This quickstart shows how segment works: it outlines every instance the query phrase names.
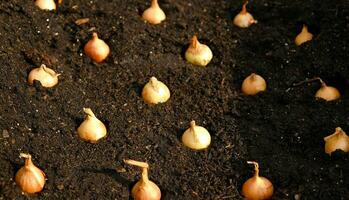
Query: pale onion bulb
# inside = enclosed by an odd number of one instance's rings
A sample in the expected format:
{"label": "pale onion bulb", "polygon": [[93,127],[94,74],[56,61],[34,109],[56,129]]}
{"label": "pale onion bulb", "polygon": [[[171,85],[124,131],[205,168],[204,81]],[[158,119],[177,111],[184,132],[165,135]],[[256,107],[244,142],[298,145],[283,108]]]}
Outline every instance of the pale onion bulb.
{"label": "pale onion bulb", "polygon": [[47,67],[45,66],[47,65],[42,64],[41,66],[32,70],[31,71],[28,76],[28,82],[31,86],[34,82],[34,80],[36,80],[40,82],[43,87],[49,88],[55,86],[58,82],[58,76],[60,76],[61,75],[57,73],[51,69]]}
{"label": "pale onion bulb", "polygon": [[306,25],[303,25],[301,32],[296,36],[295,40],[294,40],[296,45],[298,46],[308,41],[312,40],[313,36],[314,35],[309,32],[308,33],[308,29]]}
{"label": "pale onion bulb", "polygon": [[334,133],[324,138],[325,144],[325,152],[330,155],[331,155],[331,153],[337,150],[341,150],[344,152],[349,152],[349,136],[339,127],[337,127]]}
{"label": "pale onion bulb", "polygon": [[264,78],[257,74],[253,73],[252,74],[245,78],[242,84],[241,91],[246,95],[255,95],[258,93],[266,90],[266,86],[267,86],[266,82],[264,79]]}
{"label": "pale onion bulb", "polygon": [[22,153],[20,155],[21,158],[25,158],[25,165],[18,170],[15,176],[15,180],[16,184],[20,187],[23,192],[30,193],[36,193],[42,191],[44,187],[46,181],[44,172],[35,166],[32,162],[31,155]]}
{"label": "pale onion bulb", "polygon": [[209,133],[205,128],[201,126],[197,126],[194,120],[190,122],[190,128],[187,129],[182,136],[182,141],[184,145],[192,149],[199,150],[205,149],[210,145],[211,141],[211,137]]}
{"label": "pale onion bulb", "polygon": [[328,86],[320,79],[319,79],[321,83],[321,88],[316,92],[315,97],[323,99],[327,101],[331,101],[336,100],[340,98],[340,94],[338,90],[334,87],[330,86]]}
{"label": "pale onion bulb", "polygon": [[250,178],[243,184],[242,189],[242,194],[245,198],[247,200],[265,200],[270,199],[273,194],[274,189],[273,185],[267,178],[259,176],[259,166],[257,162],[251,161],[247,161],[248,164],[254,164],[255,168],[255,172],[254,176]]}
{"label": "pale onion bulb", "polygon": [[99,62],[101,62],[107,58],[110,52],[110,48],[109,47],[103,40],[99,39],[97,34],[95,31],[92,36],[92,39],[89,40],[84,47],[84,51],[86,55],[92,59],[94,61],[98,63]]}
{"label": "pale onion bulb", "polygon": [[55,0],[36,0],[35,3],[36,6],[43,10],[54,10],[56,9],[56,5],[54,1]]}
{"label": "pale onion bulb", "polygon": [[166,19],[166,16],[162,9],[159,7],[158,0],[152,0],[151,2],[151,6],[143,12],[142,17],[145,20],[149,23],[154,25],[159,24],[164,20]]}
{"label": "pale onion bulb", "polygon": [[148,174],[148,170],[149,166],[147,163],[133,160],[124,160],[125,163],[131,165],[137,166],[142,168],[142,174],[141,178],[133,187],[131,193],[132,193],[132,197],[136,200],[160,200],[161,196],[161,192],[159,187],[153,182],[149,180]]}
{"label": "pale onion bulb", "polygon": [[243,4],[242,9],[235,17],[233,21],[233,23],[237,26],[241,28],[246,28],[252,25],[252,24],[256,24],[257,22],[249,12],[247,12],[246,6],[248,3],[248,1],[247,1]]}
{"label": "pale onion bulb", "polygon": [[185,53],[185,57],[187,61],[195,65],[202,66],[206,66],[211,60],[213,56],[211,49],[206,45],[199,42],[196,35],[195,34],[192,38],[188,48]]}
{"label": "pale onion bulb", "polygon": [[145,102],[150,104],[154,104],[163,103],[167,101],[170,97],[170,92],[167,86],[162,82],[158,80],[154,77],[151,77],[149,81],[144,87],[142,91],[142,96]]}
{"label": "pale onion bulb", "polygon": [[106,136],[107,132],[105,125],[97,118],[96,118],[94,114],[90,108],[83,108],[84,113],[85,111],[86,117],[85,119],[82,123],[78,128],[77,131],[79,136],[82,140],[87,141],[93,143],[97,142],[100,139]]}

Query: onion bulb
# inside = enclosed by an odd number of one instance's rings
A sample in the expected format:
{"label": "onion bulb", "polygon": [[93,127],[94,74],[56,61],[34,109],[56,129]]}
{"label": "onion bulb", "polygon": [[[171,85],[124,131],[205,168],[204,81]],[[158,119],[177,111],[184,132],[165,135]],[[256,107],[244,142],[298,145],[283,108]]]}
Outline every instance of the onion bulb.
{"label": "onion bulb", "polygon": [[331,101],[336,100],[340,98],[340,94],[338,90],[334,87],[330,86],[328,86],[320,79],[319,79],[321,83],[321,88],[316,92],[315,97],[323,99],[327,101]]}
{"label": "onion bulb", "polygon": [[159,187],[153,182],[149,180],[148,175],[148,170],[149,166],[148,163],[132,160],[124,160],[125,163],[131,165],[137,166],[141,168],[142,168],[142,173],[141,178],[133,187],[131,193],[132,193],[132,197],[136,200],[160,200],[161,196],[161,192]]}
{"label": "onion bulb", "polygon": [[43,10],[54,10],[56,9],[56,5],[54,1],[55,0],[36,0],[35,3],[36,6]]}
{"label": "onion bulb", "polygon": [[242,84],[242,89],[241,87],[242,92],[246,95],[255,95],[258,93],[266,90],[266,82],[264,79],[264,78],[257,74],[253,73],[252,74],[245,78]]}
{"label": "onion bulb", "polygon": [[95,31],[92,36],[92,39],[88,41],[84,47],[84,51],[86,55],[96,62],[101,62],[107,58],[110,52],[110,48],[109,47],[103,40],[99,39],[97,34]]}
{"label": "onion bulb", "polygon": [[334,133],[324,138],[325,144],[325,152],[330,155],[331,155],[331,153],[337,150],[341,150],[344,152],[349,152],[349,136],[339,127],[337,127]]}
{"label": "onion bulb", "polygon": [[60,74],[58,74],[54,71],[46,66],[47,65],[42,64],[41,66],[32,70],[31,71],[28,76],[28,82],[31,86],[34,82],[34,80],[36,80],[40,82],[43,87],[49,88],[55,86],[58,82],[58,76],[60,76]]}
{"label": "onion bulb", "polygon": [[188,48],[185,53],[185,57],[187,61],[195,65],[202,66],[206,66],[211,60],[213,56],[212,52],[208,46],[199,42],[196,35],[195,34],[192,38]]}
{"label": "onion bulb", "polygon": [[233,23],[237,26],[241,28],[246,28],[252,25],[252,24],[256,24],[257,22],[249,12],[247,12],[246,6],[248,3],[248,1],[247,1],[243,4],[242,9],[235,17],[233,21]]}
{"label": "onion bulb", "polygon": [[196,124],[194,120],[190,122],[190,128],[187,129],[182,136],[182,141],[184,145],[192,149],[198,150],[205,149],[210,145],[211,141],[211,137],[208,131],[204,127],[198,126]]}
{"label": "onion bulb", "polygon": [[254,164],[255,168],[255,172],[254,176],[250,178],[243,184],[242,189],[242,194],[246,199],[247,200],[265,200],[270,198],[273,194],[273,189],[274,191],[273,185],[267,178],[259,176],[259,166],[257,162],[249,161],[246,162],[249,164]]}
{"label": "onion bulb", "polygon": [[296,36],[295,40],[295,44],[298,46],[308,41],[312,40],[313,36],[314,35],[309,32],[308,33],[308,29],[306,25],[303,25],[302,31]]}
{"label": "onion bulb", "polygon": [[32,163],[31,155],[22,153],[20,155],[21,158],[25,158],[25,165],[19,169],[15,176],[15,180],[16,184],[20,187],[23,192],[30,193],[36,193],[42,191],[46,181],[44,172],[37,167]]}
{"label": "onion bulb", "polygon": [[150,104],[154,104],[163,103],[167,101],[170,97],[170,92],[167,86],[162,82],[158,80],[154,77],[151,77],[149,81],[144,87],[142,91],[142,96],[145,102]]}
{"label": "onion bulb", "polygon": [[145,20],[149,23],[154,25],[159,24],[164,20],[166,19],[166,16],[162,9],[159,7],[158,0],[151,0],[151,6],[143,12],[142,17]]}
{"label": "onion bulb", "polygon": [[97,118],[96,117],[90,108],[83,108],[84,113],[85,111],[86,117],[85,119],[82,123],[78,128],[77,130],[79,137],[83,140],[93,143],[97,142],[100,139],[106,136],[107,132],[105,125]]}

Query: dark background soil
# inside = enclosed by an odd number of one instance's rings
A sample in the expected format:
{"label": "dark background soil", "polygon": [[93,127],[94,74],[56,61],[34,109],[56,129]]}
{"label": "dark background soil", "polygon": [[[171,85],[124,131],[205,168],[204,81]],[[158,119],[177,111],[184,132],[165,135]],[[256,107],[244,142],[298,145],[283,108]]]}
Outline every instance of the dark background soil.
{"label": "dark background soil", "polygon": [[[281,200],[294,198],[324,200],[334,199],[342,200],[349,199],[349,155],[338,151],[331,157],[324,153],[324,137],[332,133],[338,125],[349,133],[349,74],[348,61],[349,3],[345,0],[254,0],[249,2],[248,9],[260,23],[247,29],[240,29],[232,25],[232,17],[241,10],[242,1],[160,0],[160,4],[167,16],[166,21],[159,26],[151,26],[140,19],[139,13],[149,6],[149,2],[142,0],[113,1],[105,0],[92,1],[80,0],[65,1],[57,12],[44,12],[35,7],[33,1],[23,0],[3,0],[0,4],[0,174],[0,199],[130,199],[130,188],[140,176],[139,169],[123,165],[122,160],[127,158],[147,161],[150,165],[150,177],[161,187],[163,199],[179,200],[200,199],[241,199],[240,192],[243,182],[253,174],[253,167],[246,164],[246,160],[254,160],[260,163],[261,175],[267,177],[273,182],[275,189],[273,199]],[[34,163],[46,173],[48,180],[43,191],[39,195],[23,196],[13,181],[16,172],[24,163],[19,157],[20,152],[32,153]],[[83,142],[77,136],[76,129],[84,118],[83,107],[91,107],[95,113],[108,127],[108,137],[95,144]],[[192,119],[207,128],[212,135],[212,144],[207,150],[198,152],[187,149],[180,143],[180,137]],[[189,40],[193,34],[197,34],[200,41],[209,45],[214,55],[212,62],[205,69],[187,64],[182,55]],[[155,76],[168,86],[172,93],[171,99],[166,103],[154,106],[146,105],[140,97],[141,89],[151,76]],[[101,64],[94,63],[82,53],[83,46],[90,39],[93,29],[110,45],[112,52],[109,58]],[[59,85],[51,89],[42,88],[39,83],[29,87],[26,80],[29,71],[43,63],[61,74]],[[317,76],[321,77],[325,82],[340,89],[343,98],[334,102],[325,102],[314,99],[314,94],[321,84],[313,82],[292,88],[294,83]],[[252,98],[241,95],[240,88],[242,80],[253,71],[262,75],[268,83],[268,91]],[[315,34],[314,40],[299,47],[293,45],[293,39],[301,29],[303,23],[308,24],[311,32]],[[77,26],[73,21],[86,17],[91,19],[88,24]]]}

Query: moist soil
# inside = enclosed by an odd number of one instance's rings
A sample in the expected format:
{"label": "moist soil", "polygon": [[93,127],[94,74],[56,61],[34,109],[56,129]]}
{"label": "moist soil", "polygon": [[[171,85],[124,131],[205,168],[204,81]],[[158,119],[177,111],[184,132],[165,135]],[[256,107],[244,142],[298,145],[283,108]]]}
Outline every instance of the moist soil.
{"label": "moist soil", "polygon": [[[280,200],[289,199],[344,200],[349,198],[349,155],[337,150],[331,157],[324,152],[324,137],[333,133],[337,126],[349,132],[349,74],[348,61],[349,3],[344,0],[254,0],[249,2],[248,9],[259,22],[247,29],[241,29],[233,25],[232,19],[241,9],[242,1],[160,0],[160,5],[167,15],[166,21],[156,26],[145,23],[139,14],[150,5],[144,0],[112,1],[106,0],[90,1],[82,0],[66,1],[54,12],[40,11],[31,0],[13,0],[0,2],[0,74],[0,199],[131,199],[130,190],[140,176],[140,169],[123,164],[123,159],[134,159],[148,162],[150,166],[150,177],[162,190],[162,199],[177,200],[206,199],[212,200],[231,199],[242,199],[241,186],[253,173],[253,167],[247,164],[248,159],[260,163],[260,174],[273,182],[275,190],[272,199]],[[47,181],[43,191],[34,195],[22,194],[14,181],[15,172],[25,163],[18,155],[23,152],[32,154],[34,163],[46,173]],[[90,107],[98,118],[107,125],[108,136],[94,144],[81,141],[75,130],[84,119],[83,107]],[[182,134],[189,126],[190,120],[195,120],[197,124],[206,127],[211,134],[212,142],[208,150],[194,151],[184,147],[180,140]],[[183,55],[189,40],[194,34],[212,49],[214,56],[208,67],[197,67],[186,62]],[[168,102],[152,106],[145,103],[140,96],[142,88],[151,76],[155,76],[171,89],[171,97]],[[83,47],[94,31],[111,47],[111,53],[107,60],[98,64],[91,61],[83,52]],[[44,88],[37,82],[31,86],[27,83],[28,72],[43,63],[61,74],[58,85],[50,89]],[[240,86],[244,78],[253,72],[264,77],[268,85],[267,91],[254,96],[245,96],[241,93]],[[296,84],[315,77],[320,77],[329,85],[337,87],[342,95],[339,100],[330,102],[315,99],[314,94],[321,84],[317,81]],[[313,40],[298,47],[294,45],[294,39],[304,23],[314,35]],[[89,18],[89,23],[77,25],[75,21],[82,18]]]}

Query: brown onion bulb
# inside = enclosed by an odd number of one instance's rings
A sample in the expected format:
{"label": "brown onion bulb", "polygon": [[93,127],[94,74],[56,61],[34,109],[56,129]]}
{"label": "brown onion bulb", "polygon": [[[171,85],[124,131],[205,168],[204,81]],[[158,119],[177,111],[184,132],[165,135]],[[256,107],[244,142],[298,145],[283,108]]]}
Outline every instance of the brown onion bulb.
{"label": "brown onion bulb", "polygon": [[267,178],[259,176],[259,166],[257,162],[251,161],[247,161],[248,164],[254,164],[255,168],[255,172],[254,176],[250,178],[243,184],[242,189],[242,194],[245,198],[247,200],[265,200],[270,199],[273,194],[274,189],[273,185]]}
{"label": "brown onion bulb", "polygon": [[241,91],[246,95],[255,95],[258,93],[266,90],[266,82],[264,79],[264,78],[257,74],[253,73],[252,74],[245,78],[242,84]]}
{"label": "brown onion bulb", "polygon": [[257,22],[249,12],[247,12],[246,6],[248,3],[248,1],[247,1],[243,4],[242,9],[239,14],[236,15],[233,21],[233,23],[237,26],[241,28],[246,28],[252,25],[252,24],[256,24]]}
{"label": "brown onion bulb", "polygon": [[23,192],[30,193],[36,193],[42,191],[45,184],[45,176],[44,172],[35,166],[32,162],[31,155],[22,153],[21,152],[20,157],[25,158],[25,165],[17,171],[16,175],[15,176],[15,180],[16,184],[20,187]]}
{"label": "brown onion bulb", "polygon": [[334,133],[324,138],[325,144],[325,152],[330,155],[331,155],[331,153],[337,150],[341,150],[344,152],[349,152],[349,136],[339,127],[337,127]]}
{"label": "brown onion bulb", "polygon": [[320,79],[319,79],[321,83],[321,88],[316,92],[315,97],[323,99],[327,101],[331,101],[339,99],[341,95],[340,94],[338,90],[334,87],[330,86],[328,86]]}
{"label": "brown onion bulb", "polygon": [[132,193],[132,197],[136,200],[160,200],[161,196],[161,192],[159,187],[153,182],[149,180],[148,175],[148,171],[149,165],[146,163],[133,160],[124,160],[125,163],[131,165],[137,166],[142,168],[142,174],[141,178],[133,187],[131,193]]}
{"label": "brown onion bulb", "polygon": [[97,142],[100,139],[106,136],[107,132],[105,125],[97,118],[96,117],[90,108],[83,108],[84,111],[86,115],[86,118],[78,128],[77,131],[79,136],[82,140],[87,141],[93,143]]}
{"label": "brown onion bulb", "polygon": [[159,24],[164,20],[166,19],[166,16],[162,9],[160,8],[157,0],[152,0],[151,2],[151,6],[143,12],[142,17],[145,20],[149,23],[154,25]]}
{"label": "brown onion bulb", "polygon": [[36,0],[35,3],[36,6],[43,10],[54,10],[56,9],[56,5],[54,1],[55,0]]}
{"label": "brown onion bulb", "polygon": [[96,62],[101,62],[107,58],[110,52],[110,48],[109,47],[103,40],[99,39],[97,34],[95,31],[92,36],[92,39],[88,41],[84,47],[84,51],[86,55]]}
{"label": "brown onion bulb", "polygon": [[142,91],[142,96],[145,102],[150,104],[154,104],[163,103],[167,101],[170,97],[170,92],[167,86],[162,82],[158,80],[154,77],[151,77],[149,81],[144,87]]}
{"label": "brown onion bulb", "polygon": [[43,87],[49,88],[55,86],[58,82],[58,76],[60,76],[60,74],[58,74],[54,71],[46,66],[47,65],[42,64],[39,68],[36,68],[31,71],[28,76],[28,82],[31,86],[34,82],[34,80],[36,80],[40,82]]}
{"label": "brown onion bulb", "polygon": [[194,120],[190,122],[190,128],[187,129],[182,136],[182,141],[184,145],[192,149],[198,150],[205,149],[210,145],[211,141],[211,137],[209,133],[205,128],[201,126],[197,126]]}
{"label": "brown onion bulb", "polygon": [[308,41],[312,40],[313,36],[314,35],[309,32],[308,33],[308,29],[306,25],[303,25],[302,31],[296,36],[295,40],[295,44],[298,46]]}
{"label": "brown onion bulb", "polygon": [[213,56],[211,49],[206,45],[199,42],[196,35],[195,34],[192,38],[189,46],[185,53],[185,57],[187,61],[195,65],[202,66],[204,67],[205,66],[210,62]]}

